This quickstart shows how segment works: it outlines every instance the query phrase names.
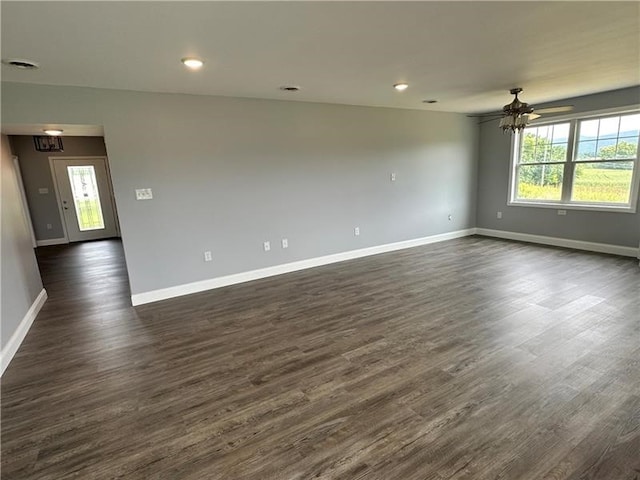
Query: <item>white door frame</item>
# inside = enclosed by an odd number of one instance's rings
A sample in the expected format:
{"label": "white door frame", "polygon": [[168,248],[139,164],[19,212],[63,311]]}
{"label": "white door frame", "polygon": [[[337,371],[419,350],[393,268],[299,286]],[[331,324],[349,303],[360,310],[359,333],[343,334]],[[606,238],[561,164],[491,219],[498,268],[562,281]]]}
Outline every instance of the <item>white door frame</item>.
{"label": "white door frame", "polygon": [[37,248],[37,243],[29,208],[25,189],[23,181],[18,157],[12,154],[12,159],[14,166],[14,170],[17,178],[17,182],[19,187],[22,202],[23,206],[23,213],[25,221],[29,229],[32,241],[33,248]]}
{"label": "white door frame", "polygon": [[118,236],[121,235],[118,215],[115,202],[109,163],[107,156],[98,156],[83,155],[79,156],[49,156],[49,164],[54,187],[55,194],[63,230],[65,243],[69,243],[69,239],[62,204],[58,187],[58,180],[55,171],[54,164],[55,160],[78,160],[85,159],[96,160],[103,159],[105,163],[108,180],[109,197],[115,217],[116,231]]}

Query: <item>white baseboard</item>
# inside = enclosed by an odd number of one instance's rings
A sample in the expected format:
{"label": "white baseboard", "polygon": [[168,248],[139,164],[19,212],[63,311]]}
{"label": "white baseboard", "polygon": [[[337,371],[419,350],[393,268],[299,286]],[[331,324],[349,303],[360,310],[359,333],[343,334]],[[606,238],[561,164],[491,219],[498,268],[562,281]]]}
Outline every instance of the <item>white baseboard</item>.
{"label": "white baseboard", "polygon": [[134,306],[209,290],[269,277],[320,266],[359,258],[443,241],[472,235],[476,233],[476,228],[462,230],[409,240],[376,246],[313,258],[220,277],[131,295],[131,301]]}
{"label": "white baseboard", "polygon": [[67,238],[54,238],[56,239],[38,240],[37,239],[36,244],[38,247],[45,246],[57,245],[64,244],[68,244],[69,242]]}
{"label": "white baseboard", "polygon": [[574,240],[562,238],[537,235],[481,228],[477,228],[475,232],[479,235],[520,241],[576,249],[638,258],[640,254],[639,249],[631,247]]}
{"label": "white baseboard", "polygon": [[43,288],[25,315],[15,331],[7,343],[5,347],[0,353],[0,376],[2,375],[18,350],[40,310],[44,304],[47,298],[46,290]]}

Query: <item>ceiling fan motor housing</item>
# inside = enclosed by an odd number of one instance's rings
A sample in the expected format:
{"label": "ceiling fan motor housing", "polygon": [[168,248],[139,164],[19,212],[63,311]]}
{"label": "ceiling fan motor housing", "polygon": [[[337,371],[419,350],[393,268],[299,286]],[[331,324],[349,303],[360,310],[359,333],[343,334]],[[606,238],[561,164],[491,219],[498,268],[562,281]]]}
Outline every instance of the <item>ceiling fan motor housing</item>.
{"label": "ceiling fan motor housing", "polygon": [[503,112],[508,115],[513,115],[518,116],[533,113],[534,108],[530,106],[525,102],[521,102],[518,98],[518,94],[522,92],[522,88],[515,88],[510,90],[511,94],[515,95],[514,99],[511,103],[504,106],[503,108]]}

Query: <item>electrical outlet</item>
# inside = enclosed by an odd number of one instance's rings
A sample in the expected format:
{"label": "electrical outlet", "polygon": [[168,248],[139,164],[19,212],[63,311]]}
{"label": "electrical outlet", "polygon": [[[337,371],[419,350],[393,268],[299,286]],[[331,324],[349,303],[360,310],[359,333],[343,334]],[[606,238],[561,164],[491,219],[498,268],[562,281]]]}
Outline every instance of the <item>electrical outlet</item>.
{"label": "electrical outlet", "polygon": [[48,223],[46,225],[47,230],[51,230],[52,228],[52,224]]}
{"label": "electrical outlet", "polygon": [[394,172],[390,174],[390,178],[392,182],[396,181],[396,173]]}
{"label": "electrical outlet", "polygon": [[49,189],[45,187],[43,187],[38,189],[39,194],[47,194],[49,193]]}
{"label": "electrical outlet", "polygon": [[263,244],[264,251],[270,251],[271,248],[270,243],[269,241],[265,241]]}
{"label": "electrical outlet", "polygon": [[557,211],[557,214],[561,216],[565,216],[567,215],[567,211],[562,209]]}
{"label": "electrical outlet", "polygon": [[288,240],[287,238],[283,238],[281,242],[282,248],[284,249],[288,248]]}
{"label": "electrical outlet", "polygon": [[354,230],[354,234],[355,236],[359,236],[360,235],[360,231],[359,227],[355,227]]}
{"label": "electrical outlet", "polygon": [[499,211],[497,213],[497,219],[502,219],[502,213],[503,212]]}
{"label": "electrical outlet", "polygon": [[209,262],[212,261],[212,252],[210,251],[205,251],[204,254],[204,260],[205,262]]}
{"label": "electrical outlet", "polygon": [[136,196],[136,200],[149,200],[153,198],[152,189],[150,188],[144,188],[142,189],[136,189],[135,192]]}

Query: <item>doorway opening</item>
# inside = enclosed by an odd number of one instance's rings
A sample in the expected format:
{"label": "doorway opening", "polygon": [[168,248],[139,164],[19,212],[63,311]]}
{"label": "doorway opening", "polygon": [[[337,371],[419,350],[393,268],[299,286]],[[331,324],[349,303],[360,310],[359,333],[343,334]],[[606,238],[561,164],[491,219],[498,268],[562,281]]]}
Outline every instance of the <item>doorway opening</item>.
{"label": "doorway opening", "polygon": [[63,151],[41,151],[34,140],[34,136],[42,135],[43,125],[3,126],[18,165],[23,187],[23,196],[35,237],[36,256],[44,285],[48,292],[50,304],[78,301],[86,306],[105,302],[120,307],[131,306],[130,290],[124,253],[120,235],[119,221],[102,127],[92,126],[56,125],[65,132],[62,138]]}

